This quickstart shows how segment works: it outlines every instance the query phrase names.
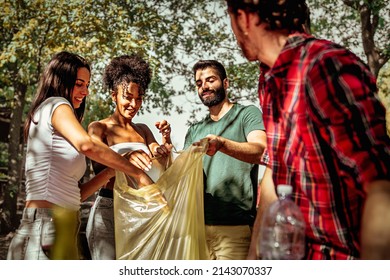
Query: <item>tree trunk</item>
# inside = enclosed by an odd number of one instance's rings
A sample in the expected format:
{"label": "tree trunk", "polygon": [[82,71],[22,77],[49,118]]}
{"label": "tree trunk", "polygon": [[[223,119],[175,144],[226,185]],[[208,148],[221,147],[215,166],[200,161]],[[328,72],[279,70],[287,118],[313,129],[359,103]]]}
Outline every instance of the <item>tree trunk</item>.
{"label": "tree trunk", "polygon": [[374,20],[377,20],[377,15],[373,15],[373,12],[366,3],[365,5],[360,6],[360,14],[361,22],[362,38],[363,48],[367,58],[368,65],[372,73],[377,77],[380,69],[383,65],[380,65],[380,56],[376,49],[374,38],[375,33],[377,27]]}
{"label": "tree trunk", "polygon": [[0,223],[0,232],[5,233],[15,230],[19,224],[19,218],[17,214],[17,197],[18,197],[21,178],[21,164],[23,156],[23,145],[20,145],[22,139],[21,138],[23,111],[25,101],[25,97],[27,89],[27,85],[15,82],[15,92],[12,113],[10,119],[10,127],[8,139],[9,140],[8,151],[8,180],[5,191],[3,208],[1,212]]}

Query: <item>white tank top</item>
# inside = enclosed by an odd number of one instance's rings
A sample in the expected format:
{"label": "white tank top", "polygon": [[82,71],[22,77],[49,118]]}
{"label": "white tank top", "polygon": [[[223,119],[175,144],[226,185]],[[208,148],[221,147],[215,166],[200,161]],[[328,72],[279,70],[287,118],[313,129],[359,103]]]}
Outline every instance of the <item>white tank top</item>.
{"label": "white tank top", "polygon": [[26,169],[26,200],[45,200],[60,206],[74,210],[78,210],[80,206],[80,190],[78,186],[78,182],[84,174],[86,169],[86,165],[85,156],[77,151],[73,146],[54,129],[51,121],[53,113],[58,106],[64,104],[69,106],[73,109],[70,103],[65,98],[59,97],[51,97],[44,101],[38,108],[35,113],[33,118],[34,122],[31,122],[29,131],[25,169]]}
{"label": "white tank top", "polygon": [[[150,152],[146,144],[138,142],[124,142],[122,143],[115,144],[111,146],[110,147],[110,148],[120,154],[123,154],[132,151],[142,150],[150,156]],[[160,176],[162,170],[161,170],[154,165],[152,165],[152,167],[150,171],[146,172],[147,175],[155,182],[157,181]]]}

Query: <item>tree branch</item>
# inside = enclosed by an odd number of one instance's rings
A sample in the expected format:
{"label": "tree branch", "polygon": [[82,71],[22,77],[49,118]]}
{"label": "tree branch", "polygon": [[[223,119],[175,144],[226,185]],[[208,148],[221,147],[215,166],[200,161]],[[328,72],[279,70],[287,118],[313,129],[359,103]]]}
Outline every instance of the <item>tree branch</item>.
{"label": "tree branch", "polygon": [[360,9],[359,8],[359,1],[353,0],[343,0],[344,4],[356,10]]}
{"label": "tree branch", "polygon": [[372,73],[377,77],[381,66],[379,62],[380,56],[375,43],[374,36],[376,29],[376,25],[371,23],[372,8],[368,4],[364,4],[360,6],[359,10],[361,21],[362,38],[363,48],[367,58],[368,65]]}

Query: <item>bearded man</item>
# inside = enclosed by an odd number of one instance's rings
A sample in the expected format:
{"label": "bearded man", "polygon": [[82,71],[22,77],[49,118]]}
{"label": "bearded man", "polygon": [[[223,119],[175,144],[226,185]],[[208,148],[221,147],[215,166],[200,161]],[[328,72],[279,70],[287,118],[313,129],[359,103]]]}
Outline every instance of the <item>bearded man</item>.
{"label": "bearded man", "polygon": [[213,60],[201,60],[194,65],[193,70],[198,95],[203,104],[208,107],[209,113],[203,120],[192,125],[187,132],[184,147],[197,143],[204,138],[208,138],[209,146],[203,160],[204,182],[204,207],[206,230],[206,236],[211,259],[223,260],[228,259],[238,260],[247,258],[251,236],[251,230],[256,214],[256,204],[258,180],[258,164],[262,163],[262,155],[265,148],[266,138],[261,111],[254,105],[245,106],[229,101],[226,91],[229,85],[225,68],[220,62]]}

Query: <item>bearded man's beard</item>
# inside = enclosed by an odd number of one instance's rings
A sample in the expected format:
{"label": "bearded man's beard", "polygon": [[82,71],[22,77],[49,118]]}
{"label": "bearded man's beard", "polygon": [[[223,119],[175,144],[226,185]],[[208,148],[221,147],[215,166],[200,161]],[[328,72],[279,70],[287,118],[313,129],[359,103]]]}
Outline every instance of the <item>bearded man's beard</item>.
{"label": "bearded man's beard", "polygon": [[214,93],[214,97],[212,98],[202,98],[200,95],[200,98],[202,102],[205,106],[210,107],[220,104],[225,98],[226,97],[226,93],[225,89],[221,86],[221,87],[215,90]]}

